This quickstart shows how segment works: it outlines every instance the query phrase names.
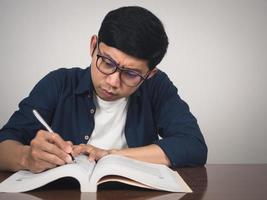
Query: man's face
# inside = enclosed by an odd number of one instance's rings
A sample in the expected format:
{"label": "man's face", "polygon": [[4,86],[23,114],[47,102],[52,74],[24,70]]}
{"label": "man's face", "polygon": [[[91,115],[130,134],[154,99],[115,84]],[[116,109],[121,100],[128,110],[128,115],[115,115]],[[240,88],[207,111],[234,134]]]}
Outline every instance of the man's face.
{"label": "man's face", "polygon": [[123,97],[127,97],[136,91],[140,84],[134,87],[130,87],[121,81],[120,75],[120,71],[118,69],[114,74],[106,75],[99,71],[96,65],[97,53],[102,53],[100,54],[111,59],[116,62],[120,66],[122,66],[134,70],[140,74],[140,75],[144,76],[148,73],[149,69],[147,66],[147,61],[143,60],[130,56],[119,50],[115,48],[109,46],[102,42],[100,43],[98,48],[96,48],[96,44],[97,40],[96,35],[94,39],[94,36],[91,41],[91,53],[92,57],[91,70],[92,81],[97,95],[102,99],[108,101],[113,101],[119,99]]}

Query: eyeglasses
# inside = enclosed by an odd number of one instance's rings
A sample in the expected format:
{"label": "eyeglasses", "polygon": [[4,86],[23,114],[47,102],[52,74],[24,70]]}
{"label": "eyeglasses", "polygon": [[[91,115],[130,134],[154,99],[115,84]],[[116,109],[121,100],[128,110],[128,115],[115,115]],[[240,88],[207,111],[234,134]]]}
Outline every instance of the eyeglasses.
{"label": "eyeglasses", "polygon": [[114,73],[119,70],[120,74],[120,80],[126,85],[130,87],[136,87],[148,77],[150,71],[147,72],[145,76],[143,76],[138,73],[134,70],[129,69],[122,67],[119,66],[115,61],[108,57],[101,55],[101,54],[98,48],[98,50],[96,64],[97,69],[102,73],[106,75],[110,75]]}

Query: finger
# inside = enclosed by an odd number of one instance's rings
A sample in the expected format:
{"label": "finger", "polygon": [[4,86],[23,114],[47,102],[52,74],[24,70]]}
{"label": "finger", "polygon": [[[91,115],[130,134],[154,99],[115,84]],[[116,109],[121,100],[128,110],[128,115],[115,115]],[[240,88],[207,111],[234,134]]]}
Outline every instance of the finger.
{"label": "finger", "polygon": [[[49,146],[55,146],[53,147],[58,148],[54,145],[49,143],[47,143],[47,145],[41,147],[43,147],[42,149],[32,148],[31,153],[31,157],[37,161],[40,160],[48,162],[54,165],[61,165],[66,163],[65,159],[63,159],[56,155],[54,151],[46,150],[49,148],[54,148]],[[62,151],[62,154],[66,154],[66,153]],[[60,151],[62,150],[57,150]]]}
{"label": "finger", "polygon": [[88,153],[88,159],[91,160],[98,160],[108,154],[108,151],[103,149],[98,148],[91,145],[84,145],[86,146],[82,146],[83,150],[87,155]]}
{"label": "finger", "polygon": [[49,153],[44,155],[51,155],[49,156],[41,157],[42,159],[43,160],[51,162],[52,164],[56,164],[60,165],[62,162],[63,161],[65,163],[70,163],[72,160],[71,156],[61,149],[56,145],[48,142],[41,146],[40,145],[40,150],[44,152]]}
{"label": "finger", "polygon": [[51,133],[49,137],[48,135],[48,138],[49,142],[53,143],[59,147],[61,149],[67,153],[71,153],[72,151],[72,145],[68,142],[65,141],[56,133],[52,134]]}
{"label": "finger", "polygon": [[46,162],[49,163],[54,166],[54,165],[58,166],[63,165],[67,163],[66,160],[61,159],[61,158],[54,154],[49,153],[42,151],[44,152],[41,152],[42,155],[41,160]]}
{"label": "finger", "polygon": [[74,145],[73,148],[72,155],[75,156],[80,155],[82,152],[82,148],[78,145]]}
{"label": "finger", "polygon": [[41,130],[39,130],[36,134],[35,138],[33,140],[37,141],[37,143],[48,139],[48,137],[52,134],[47,131]]}
{"label": "finger", "polygon": [[[34,151],[31,151],[28,162],[28,166],[30,171],[36,173],[43,171],[47,169],[49,169],[53,168],[57,166],[56,164],[53,164],[44,160],[42,160],[42,157],[46,157],[46,156],[42,154],[45,152],[37,152],[36,150],[32,150]],[[40,157],[35,155],[36,154],[40,155]]]}
{"label": "finger", "polygon": [[93,148],[94,147],[90,145],[80,144],[81,145],[77,145],[73,147],[73,154],[75,155],[84,154],[88,154]]}
{"label": "finger", "polygon": [[65,141],[69,144],[71,145],[69,146],[73,146],[73,143],[70,141]]}
{"label": "finger", "polygon": [[71,152],[69,154],[71,157],[73,162],[75,160],[74,157],[75,156],[73,152],[73,146],[74,146],[72,142],[70,141],[66,141],[71,147]]}
{"label": "finger", "polygon": [[96,151],[95,150],[91,150],[89,154],[88,159],[91,161],[95,161],[96,157]]}

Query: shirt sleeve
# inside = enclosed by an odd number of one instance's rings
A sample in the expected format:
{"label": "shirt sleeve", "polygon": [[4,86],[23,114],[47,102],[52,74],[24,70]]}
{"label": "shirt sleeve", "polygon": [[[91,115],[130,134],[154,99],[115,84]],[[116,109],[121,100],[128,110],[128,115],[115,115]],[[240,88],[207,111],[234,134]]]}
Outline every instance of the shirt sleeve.
{"label": "shirt sleeve", "polygon": [[153,104],[155,108],[155,118],[157,126],[158,134],[163,138],[154,142],[159,145],[165,153],[170,160],[172,167],[190,166],[205,165],[207,158],[207,147],[203,136],[199,127],[196,119],[190,111],[189,106],[178,96],[177,89],[169,79],[165,73],[161,72],[161,74],[155,78],[152,90],[153,92],[152,94]]}
{"label": "shirt sleeve", "polygon": [[60,72],[59,70],[51,72],[43,78],[38,82],[30,93],[29,96],[22,100],[19,104],[19,110],[15,111],[4,127],[0,131],[0,142],[7,140],[15,140],[25,145],[29,144],[36,134],[37,130],[44,129],[34,116],[32,112],[33,109],[36,109],[47,122],[50,123],[54,108],[55,108],[60,90],[60,86],[59,82]]}

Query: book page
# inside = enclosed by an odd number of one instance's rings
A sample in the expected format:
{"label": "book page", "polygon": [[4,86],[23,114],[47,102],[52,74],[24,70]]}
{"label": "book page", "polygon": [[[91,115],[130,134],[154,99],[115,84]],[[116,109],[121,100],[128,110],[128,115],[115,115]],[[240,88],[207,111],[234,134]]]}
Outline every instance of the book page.
{"label": "book page", "polygon": [[102,177],[98,182],[97,184],[101,184],[107,182],[113,181],[114,183],[114,181],[118,182],[123,183],[134,186],[139,187],[150,189],[152,189],[151,187],[136,181],[132,180],[128,178],[116,175],[109,175]]}
{"label": "book page", "polygon": [[87,156],[82,155],[75,158],[77,163],[68,164],[61,166],[39,173],[33,173],[29,171],[23,170],[16,172],[1,183],[0,184],[0,192],[23,192],[35,189],[60,178],[67,177],[72,177],[77,179],[83,187],[88,187],[89,183],[89,178],[91,175],[95,165],[95,162],[90,162],[87,158]]}
{"label": "book page", "polygon": [[148,186],[153,189],[163,190],[175,192],[192,192],[192,191],[176,171],[171,170],[171,169],[164,165],[154,164],[136,160],[126,157],[115,155],[108,155],[99,160],[91,177],[90,182],[97,182],[103,177],[109,175],[116,175],[126,177],[142,184]]}

